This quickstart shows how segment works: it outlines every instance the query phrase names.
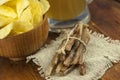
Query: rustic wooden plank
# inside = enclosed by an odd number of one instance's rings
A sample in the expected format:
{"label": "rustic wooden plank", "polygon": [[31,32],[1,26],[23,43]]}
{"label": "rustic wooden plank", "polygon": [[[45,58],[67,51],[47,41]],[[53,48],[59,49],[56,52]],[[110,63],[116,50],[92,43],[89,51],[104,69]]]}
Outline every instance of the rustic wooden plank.
{"label": "rustic wooden plank", "polygon": [[120,0],[114,0],[116,1],[120,3]]}
{"label": "rustic wooden plank", "polygon": [[94,26],[93,27],[98,29],[99,31],[107,36],[109,36],[115,39],[120,39],[120,33],[119,35],[120,31],[120,4],[116,2],[113,0],[94,0],[92,4],[89,5],[90,9],[92,21],[94,24]]}
{"label": "rustic wooden plank", "polygon": [[26,63],[25,61],[21,61],[15,62],[9,60],[5,58],[1,58],[0,56],[0,80],[43,80],[45,79],[41,78],[37,70],[38,66],[35,65],[32,61],[27,64]]}
{"label": "rustic wooden plank", "polygon": [[105,75],[100,79],[102,80],[120,80],[120,75],[119,77],[120,71],[120,62],[119,64],[115,64],[112,68],[107,71]]}
{"label": "rustic wooden plank", "polygon": [[[90,23],[91,27],[90,28],[101,33],[105,34],[106,36],[110,36],[115,39],[120,39],[120,4],[112,0],[94,0],[94,2],[89,6],[90,8],[91,15],[92,19]],[[41,78],[37,70],[38,65],[37,67],[32,61],[30,63],[26,64],[25,61],[14,62],[4,58],[0,58],[0,80],[43,80],[45,79]],[[120,63],[115,65],[110,69],[106,72],[106,73],[102,78],[102,80],[119,80],[120,78],[119,73],[120,75]],[[50,37],[48,41],[52,39],[58,35],[51,36],[54,34],[50,34],[51,37]]]}
{"label": "rustic wooden plank", "polygon": [[[89,27],[93,30],[97,31],[113,38],[114,39],[119,39],[120,41],[120,3],[116,2],[113,0],[94,0],[94,2],[93,3],[89,5],[91,14],[92,20],[90,23],[91,27]],[[120,71],[120,63],[116,64],[106,72],[106,74],[99,80],[120,80],[120,75],[119,77]]]}

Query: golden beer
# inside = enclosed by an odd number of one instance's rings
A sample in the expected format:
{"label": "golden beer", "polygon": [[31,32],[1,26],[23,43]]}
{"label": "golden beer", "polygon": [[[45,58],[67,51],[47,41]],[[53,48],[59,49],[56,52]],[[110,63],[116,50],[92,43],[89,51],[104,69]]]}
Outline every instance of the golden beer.
{"label": "golden beer", "polygon": [[85,10],[87,4],[86,0],[48,0],[50,4],[50,8],[46,15],[50,18],[52,19],[64,21],[76,18],[77,17]]}

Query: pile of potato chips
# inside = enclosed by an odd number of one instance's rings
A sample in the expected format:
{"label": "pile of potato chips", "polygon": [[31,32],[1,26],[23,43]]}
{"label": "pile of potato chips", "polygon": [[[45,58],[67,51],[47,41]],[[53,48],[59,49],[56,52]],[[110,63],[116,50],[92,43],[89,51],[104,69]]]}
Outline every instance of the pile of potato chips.
{"label": "pile of potato chips", "polygon": [[0,0],[0,39],[6,38],[7,36],[12,35],[20,34],[28,31],[32,29],[36,26],[41,22],[43,21],[43,16],[49,8],[49,4],[47,0]]}

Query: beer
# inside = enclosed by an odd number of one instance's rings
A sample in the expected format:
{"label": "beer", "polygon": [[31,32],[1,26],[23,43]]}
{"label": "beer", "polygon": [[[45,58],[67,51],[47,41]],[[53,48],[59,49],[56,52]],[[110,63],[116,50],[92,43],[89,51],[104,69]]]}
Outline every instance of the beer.
{"label": "beer", "polygon": [[48,0],[50,4],[50,8],[46,15],[50,18],[52,19],[64,21],[76,18],[78,16],[85,10],[86,6],[87,5],[86,0]]}

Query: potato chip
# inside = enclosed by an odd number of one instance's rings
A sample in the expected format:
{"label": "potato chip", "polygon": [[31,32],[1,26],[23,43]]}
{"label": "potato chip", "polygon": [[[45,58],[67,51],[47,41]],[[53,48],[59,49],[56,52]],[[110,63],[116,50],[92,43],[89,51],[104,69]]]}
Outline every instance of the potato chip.
{"label": "potato chip", "polygon": [[16,21],[15,23],[14,21],[13,30],[12,29],[13,33],[18,34],[26,32],[32,30],[34,28],[32,24],[30,22],[20,21]]}
{"label": "potato chip", "polygon": [[46,0],[41,0],[39,1],[42,9],[42,13],[45,14],[48,10],[50,7],[49,2]]}
{"label": "potato chip", "polygon": [[16,13],[17,11],[16,10],[16,6],[17,0],[11,0],[7,2],[3,5],[5,5],[8,6],[14,9]]}
{"label": "potato chip", "polygon": [[7,2],[11,0],[0,0],[0,5],[2,5]]}
{"label": "potato chip", "polygon": [[11,23],[1,29],[0,30],[0,39],[2,39],[8,36],[12,30],[13,28],[13,23]]}
{"label": "potato chip", "polygon": [[47,0],[39,0],[41,1],[37,0],[0,0],[0,39],[2,39],[8,36],[8,35],[11,36],[19,34],[32,30],[34,27],[35,26],[36,26],[43,21],[43,15],[45,14],[49,7],[49,4]]}
{"label": "potato chip", "polygon": [[33,19],[34,26],[37,26],[43,19],[42,9],[40,4],[38,0],[28,0],[30,1],[30,5]]}
{"label": "potato chip", "polygon": [[0,7],[0,15],[7,16],[7,17],[16,18],[17,16],[16,12],[10,7],[3,5],[1,6]]}
{"label": "potato chip", "polygon": [[21,21],[29,22],[33,24],[33,20],[31,11],[31,7],[29,7],[25,9],[22,13],[19,19]]}
{"label": "potato chip", "polygon": [[14,20],[13,18],[0,15],[0,27],[4,27],[6,25],[10,23]]}
{"label": "potato chip", "polygon": [[24,9],[28,7],[29,5],[29,1],[27,0],[17,0],[16,7],[18,16],[19,18]]}
{"label": "potato chip", "polygon": [[29,6],[29,1],[27,0],[12,0],[4,4],[6,5],[13,8],[17,13],[19,18],[21,14],[24,10],[25,9]]}

